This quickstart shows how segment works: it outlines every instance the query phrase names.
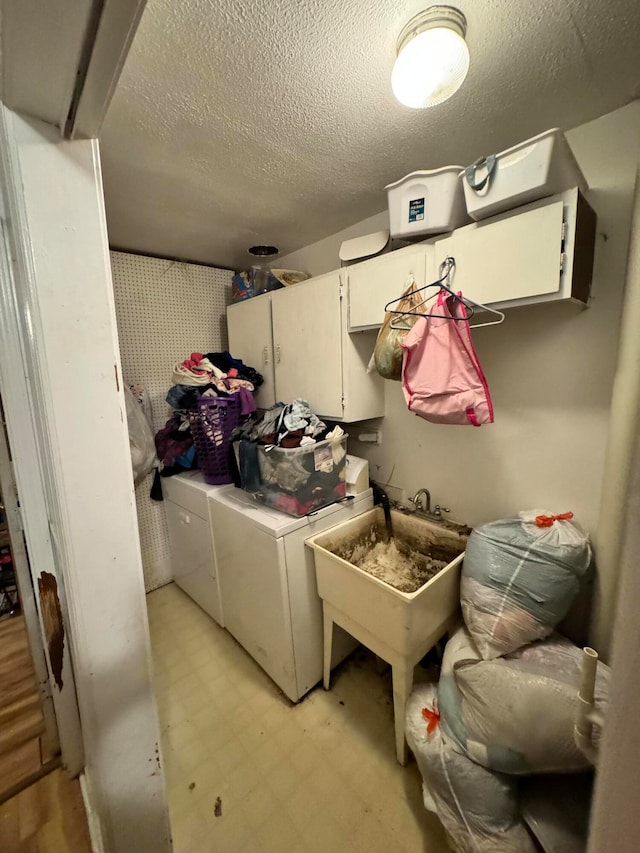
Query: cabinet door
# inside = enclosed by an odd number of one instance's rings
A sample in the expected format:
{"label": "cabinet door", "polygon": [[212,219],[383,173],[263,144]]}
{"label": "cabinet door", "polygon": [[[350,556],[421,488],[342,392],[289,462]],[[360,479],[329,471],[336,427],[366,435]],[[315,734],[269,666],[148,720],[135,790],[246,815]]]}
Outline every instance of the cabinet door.
{"label": "cabinet door", "polygon": [[384,307],[389,301],[400,296],[405,287],[410,276],[413,275],[418,285],[422,287],[426,282],[427,254],[433,254],[433,246],[421,244],[392,252],[348,268],[349,320],[349,332],[380,327],[384,318]]}
{"label": "cabinet door", "polygon": [[440,262],[448,255],[455,257],[456,265],[452,286],[471,299],[486,304],[517,303],[547,294],[559,293],[561,284],[561,268],[563,205],[561,198],[524,212],[512,211],[505,215],[459,229],[450,236],[436,242],[436,263]]}
{"label": "cabinet door", "polygon": [[219,624],[223,625],[223,617],[211,543],[209,522],[183,507],[177,505],[166,499],[164,503],[169,536],[172,570],[174,581],[188,594]]}
{"label": "cabinet door", "polygon": [[287,403],[299,396],[308,401],[313,411],[325,418],[342,418],[343,411],[342,400],[343,395],[340,274],[336,271],[272,293],[272,313],[275,362],[275,383],[277,399]]}
{"label": "cabinet door", "polygon": [[267,408],[275,403],[272,329],[271,324],[271,300],[269,295],[262,295],[231,305],[227,309],[227,320],[229,344],[229,350],[234,357],[242,359],[246,364],[253,367],[263,375],[264,383],[257,391],[255,395],[256,402],[260,407]]}

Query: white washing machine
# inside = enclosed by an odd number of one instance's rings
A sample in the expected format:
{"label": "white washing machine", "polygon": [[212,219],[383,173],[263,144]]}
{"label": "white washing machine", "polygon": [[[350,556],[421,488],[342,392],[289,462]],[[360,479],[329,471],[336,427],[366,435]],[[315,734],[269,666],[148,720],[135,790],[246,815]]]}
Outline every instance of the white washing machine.
{"label": "white washing machine", "polygon": [[[373,504],[371,489],[366,488],[347,502],[329,506],[308,517],[296,518],[257,503],[251,495],[237,488],[210,493],[208,499],[218,577],[224,608],[225,627],[292,701],[296,702],[322,679],[323,659],[323,626],[321,601],[317,593],[313,552],[304,545],[306,539],[370,509]],[[332,666],[341,661],[356,645],[354,639],[335,627]]]}
{"label": "white washing machine", "polygon": [[212,544],[207,501],[208,495],[235,489],[232,485],[218,486],[207,485],[201,471],[191,471],[162,479],[165,513],[168,527],[173,578],[176,584],[183,590],[220,625],[224,627],[224,615]]}

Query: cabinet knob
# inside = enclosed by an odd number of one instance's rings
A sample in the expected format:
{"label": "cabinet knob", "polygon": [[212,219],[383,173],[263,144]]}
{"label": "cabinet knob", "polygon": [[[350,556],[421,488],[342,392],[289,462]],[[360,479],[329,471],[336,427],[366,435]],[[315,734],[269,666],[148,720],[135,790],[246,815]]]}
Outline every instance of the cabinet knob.
{"label": "cabinet knob", "polygon": [[189,525],[190,523],[190,517],[187,513],[179,512],[179,514],[180,522],[184,525]]}
{"label": "cabinet knob", "polygon": [[281,349],[279,345],[277,345],[275,349],[276,349],[276,363],[280,364],[281,358]]}
{"label": "cabinet knob", "polygon": [[268,348],[265,346],[263,349],[263,364],[267,365],[269,363]]}

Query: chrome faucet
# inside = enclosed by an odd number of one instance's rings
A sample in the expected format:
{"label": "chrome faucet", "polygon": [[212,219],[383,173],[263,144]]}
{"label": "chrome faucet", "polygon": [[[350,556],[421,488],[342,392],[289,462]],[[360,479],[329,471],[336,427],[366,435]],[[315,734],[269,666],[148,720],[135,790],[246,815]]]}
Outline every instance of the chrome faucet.
{"label": "chrome faucet", "polygon": [[[421,511],[431,514],[431,496],[429,490],[425,488],[420,488],[413,497],[409,498],[410,503],[412,503],[414,507],[414,511]],[[425,501],[422,500],[424,495]]]}
{"label": "chrome faucet", "polygon": [[437,504],[432,512],[431,507],[431,496],[429,490],[425,488],[420,488],[414,496],[409,498],[409,502],[413,505],[413,512],[431,517],[431,518],[440,519],[443,512],[448,513],[450,509]]}

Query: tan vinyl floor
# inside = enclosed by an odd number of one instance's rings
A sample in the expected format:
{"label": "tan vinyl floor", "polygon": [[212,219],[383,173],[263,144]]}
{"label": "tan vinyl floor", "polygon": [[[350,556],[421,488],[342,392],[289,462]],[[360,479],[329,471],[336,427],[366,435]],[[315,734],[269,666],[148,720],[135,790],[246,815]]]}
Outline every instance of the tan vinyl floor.
{"label": "tan vinyl floor", "polygon": [[300,704],[292,705],[240,646],[172,583],[147,596],[172,829],[175,853],[375,853],[443,853],[448,849],[438,820],[424,810],[421,799],[421,779],[414,761],[402,769],[395,760],[390,673],[378,674],[373,656],[362,649],[335,671],[330,693],[316,687]]}

